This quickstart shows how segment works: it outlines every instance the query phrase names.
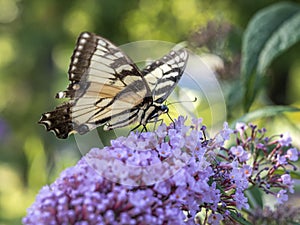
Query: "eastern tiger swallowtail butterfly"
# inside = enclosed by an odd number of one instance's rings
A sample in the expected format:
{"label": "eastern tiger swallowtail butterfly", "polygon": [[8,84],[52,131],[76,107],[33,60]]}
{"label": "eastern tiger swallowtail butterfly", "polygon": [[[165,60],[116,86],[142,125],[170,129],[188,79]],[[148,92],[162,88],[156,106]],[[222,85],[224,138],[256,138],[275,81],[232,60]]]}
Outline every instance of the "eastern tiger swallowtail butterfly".
{"label": "eastern tiger swallowtail butterfly", "polygon": [[44,113],[38,123],[45,125],[47,131],[53,131],[58,138],[66,138],[72,133],[84,134],[100,125],[104,125],[104,130],[109,130],[125,126],[136,122],[138,125],[136,128],[141,125],[145,127],[147,123],[156,119],[163,113],[167,113],[168,109],[163,103],[173,90],[183,74],[188,58],[188,52],[183,48],[176,51],[172,50],[160,59],[147,66],[143,70],[139,70],[132,60],[117,47],[109,41],[92,33],[86,32],[82,32],[77,41],[76,47],[71,58],[71,62],[68,73],[70,83],[65,91],[57,93],[56,98],[70,98],[70,100],[56,107],[53,111]]}

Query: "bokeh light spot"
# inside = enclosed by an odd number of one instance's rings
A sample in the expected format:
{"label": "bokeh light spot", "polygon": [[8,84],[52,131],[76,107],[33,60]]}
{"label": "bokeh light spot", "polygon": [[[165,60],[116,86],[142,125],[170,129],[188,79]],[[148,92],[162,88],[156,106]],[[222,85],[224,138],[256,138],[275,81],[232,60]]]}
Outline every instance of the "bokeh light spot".
{"label": "bokeh light spot", "polygon": [[13,41],[14,42],[12,38],[4,36],[0,36],[0,68],[5,66],[15,59],[14,45]]}
{"label": "bokeh light spot", "polygon": [[0,0],[0,23],[9,23],[15,20],[17,17],[19,13],[19,9],[16,3],[16,1],[10,0]]}
{"label": "bokeh light spot", "polygon": [[71,11],[66,17],[64,21],[64,28],[70,33],[74,36],[76,36],[80,33],[85,30],[92,30],[92,26],[91,25],[92,23],[90,18],[88,14],[84,11],[78,10],[73,10],[75,11]]}

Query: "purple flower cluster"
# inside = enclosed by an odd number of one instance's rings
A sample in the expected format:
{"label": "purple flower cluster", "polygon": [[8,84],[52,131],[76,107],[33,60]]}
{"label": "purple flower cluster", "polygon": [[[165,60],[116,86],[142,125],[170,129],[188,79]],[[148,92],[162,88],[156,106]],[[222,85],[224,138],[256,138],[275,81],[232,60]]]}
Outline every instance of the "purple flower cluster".
{"label": "purple flower cluster", "polygon": [[[234,133],[225,122],[223,129],[212,139],[206,139],[204,135],[205,126],[201,126],[202,120],[192,120],[192,125],[186,126],[184,117],[179,117],[171,126],[161,125],[155,132],[137,133],[132,133],[127,137],[120,137],[115,140],[111,141],[111,145],[102,149],[94,148],[74,166],[64,171],[54,183],[42,189],[33,204],[28,210],[27,216],[23,218],[23,224],[28,225],[50,224],[48,225],[65,224],[83,225],[88,224],[193,224],[199,221],[203,224],[219,224],[221,220],[228,219],[233,221],[232,213],[249,207],[244,192],[251,184],[257,184],[264,189],[267,185],[281,188],[282,192],[277,192],[281,201],[285,200],[285,190],[292,191],[293,182],[287,173],[276,178],[273,171],[268,171],[264,176],[258,169],[261,162],[260,156],[255,156],[254,160],[250,160],[249,147],[255,141],[257,150],[263,152],[265,157],[277,162],[270,165],[275,171],[280,167],[284,167],[297,160],[298,150],[289,146],[288,139],[284,135],[275,141],[270,138],[264,138],[264,133],[252,127],[252,136],[247,136],[247,126],[239,127]],[[225,148],[224,144],[234,134],[238,143],[229,148]],[[276,153],[270,156],[271,147]],[[257,133],[262,137],[257,139]],[[268,179],[269,174],[274,175]],[[286,164],[280,164],[282,160]]]}
{"label": "purple flower cluster", "polygon": [[[299,157],[299,150],[295,148],[291,145],[292,140],[289,134],[285,133],[278,136],[266,137],[266,129],[258,129],[256,125],[251,124],[247,125],[243,123],[238,123],[236,126],[235,136],[236,142],[233,147],[230,148],[230,151],[224,149],[227,153],[229,158],[225,159],[233,158],[233,162],[238,162],[241,166],[247,168],[244,171],[248,178],[248,181],[253,185],[255,185],[261,189],[267,194],[271,194],[277,198],[277,202],[280,204],[288,200],[287,192],[293,193],[294,183],[290,175],[290,171],[297,169],[293,163],[297,161]],[[272,188],[277,189],[277,191],[273,191]]]}

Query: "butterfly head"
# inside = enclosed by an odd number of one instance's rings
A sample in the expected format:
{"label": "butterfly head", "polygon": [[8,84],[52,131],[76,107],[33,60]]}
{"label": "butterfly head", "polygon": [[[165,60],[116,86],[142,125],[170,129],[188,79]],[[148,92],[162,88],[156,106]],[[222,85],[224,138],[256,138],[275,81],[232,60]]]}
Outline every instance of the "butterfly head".
{"label": "butterfly head", "polygon": [[147,118],[145,122],[146,123],[147,123],[156,119],[161,115],[165,113],[168,113],[169,109],[166,105],[162,104],[153,104],[152,106],[148,108],[149,109],[145,111],[146,115],[148,114],[149,115],[145,118]]}
{"label": "butterfly head", "polygon": [[166,105],[160,105],[160,109],[161,113],[168,113],[169,109]]}

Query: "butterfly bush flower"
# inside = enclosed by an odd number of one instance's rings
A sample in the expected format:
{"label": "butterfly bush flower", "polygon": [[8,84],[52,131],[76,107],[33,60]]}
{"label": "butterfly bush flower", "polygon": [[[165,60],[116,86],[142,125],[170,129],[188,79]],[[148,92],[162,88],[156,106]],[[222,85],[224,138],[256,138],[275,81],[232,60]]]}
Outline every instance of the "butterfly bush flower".
{"label": "butterfly bush flower", "polygon": [[[284,135],[266,137],[266,129],[258,129],[255,125],[238,124],[236,130],[231,130],[225,122],[223,128],[214,138],[206,139],[205,130],[201,119],[193,119],[191,125],[186,125],[186,118],[181,116],[170,126],[162,125],[154,132],[137,133],[131,132],[128,137],[120,137],[115,140],[111,141],[111,145],[102,149],[94,148],[73,167],[66,169],[54,183],[41,189],[34,202],[23,219],[23,224],[28,225],[35,224],[72,224],[76,225],[93,224],[218,224],[222,221],[234,221],[241,216],[241,210],[249,208],[248,200],[244,193],[250,186],[255,186],[277,198],[278,204],[286,201],[288,192],[293,193],[293,186],[294,182],[289,174],[289,169],[297,169],[292,163],[298,160],[299,151],[291,146],[291,138]],[[284,174],[275,173],[279,170],[284,170]],[[230,144],[229,139],[234,140]]]}

